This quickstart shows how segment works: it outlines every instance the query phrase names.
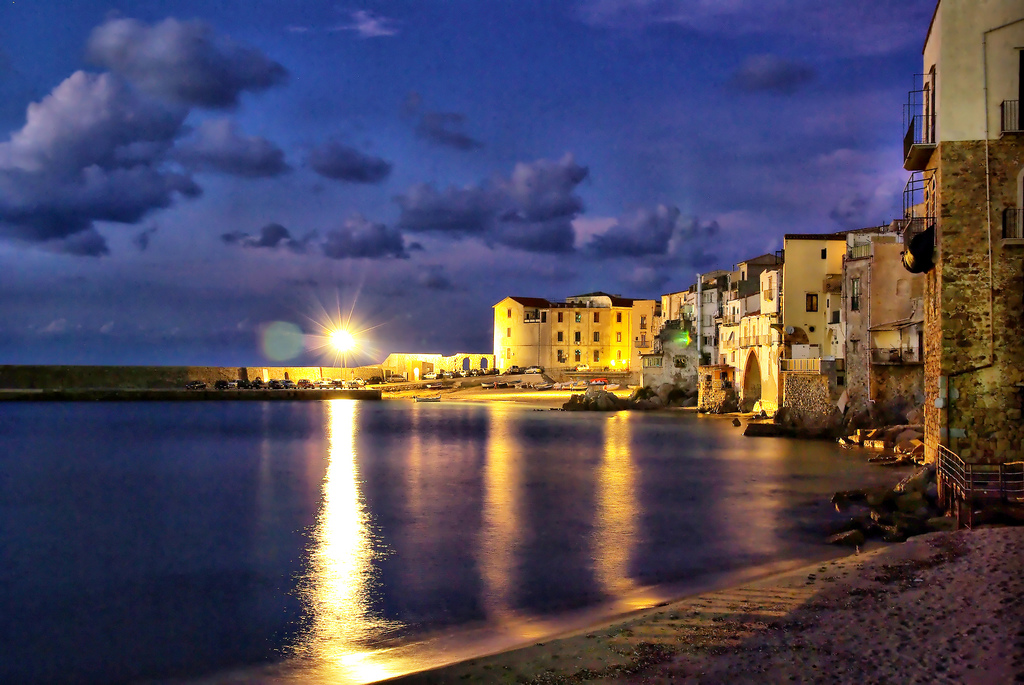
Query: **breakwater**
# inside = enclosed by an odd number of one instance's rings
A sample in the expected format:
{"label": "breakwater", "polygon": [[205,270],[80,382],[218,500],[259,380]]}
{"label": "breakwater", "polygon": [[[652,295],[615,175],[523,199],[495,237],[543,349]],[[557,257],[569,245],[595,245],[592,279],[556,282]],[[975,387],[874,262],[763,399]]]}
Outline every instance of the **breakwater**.
{"label": "breakwater", "polygon": [[56,401],[60,402],[75,401],[215,401],[229,400],[248,401],[305,400],[310,401],[340,399],[382,400],[381,391],[377,389],[318,389],[300,390],[296,389],[280,390],[275,389],[243,390],[130,389],[114,388],[92,388],[83,389],[0,390],[0,401]]}

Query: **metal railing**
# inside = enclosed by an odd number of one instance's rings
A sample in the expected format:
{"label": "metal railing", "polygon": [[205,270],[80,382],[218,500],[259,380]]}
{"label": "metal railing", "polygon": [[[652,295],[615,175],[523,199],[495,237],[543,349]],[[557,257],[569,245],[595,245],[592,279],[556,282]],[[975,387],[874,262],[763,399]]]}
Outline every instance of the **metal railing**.
{"label": "metal railing", "polygon": [[914,348],[872,348],[870,351],[872,364],[884,365],[918,364],[923,362],[923,358],[918,349]]}
{"label": "metal railing", "polygon": [[909,123],[904,139],[904,159],[909,158],[913,146],[918,145],[935,145],[935,115],[916,114],[918,115],[907,115]]}
{"label": "metal railing", "polygon": [[1008,208],[1003,211],[1003,239],[1024,239],[1024,209]]}
{"label": "metal railing", "polygon": [[756,335],[754,336],[743,336],[739,338],[739,347],[751,347],[763,345],[771,345],[771,335]]}
{"label": "metal railing", "polygon": [[871,256],[871,243],[853,245],[849,251],[849,259],[857,259]]}
{"label": "metal railing", "polygon": [[781,364],[781,371],[786,372],[812,373],[819,374],[821,358],[807,358],[805,359],[784,359],[780,360]]}
{"label": "metal railing", "polygon": [[[937,469],[940,486],[949,503],[964,502],[970,504],[987,501],[994,502],[998,501],[1019,503],[1024,502],[1024,461],[995,464],[986,464],[966,462],[961,457],[944,446],[938,445]],[[969,511],[973,511],[973,507],[969,507]]]}
{"label": "metal railing", "polygon": [[1019,100],[1008,100],[1002,102],[1001,109],[1001,133],[1015,133],[1024,131],[1020,116]]}

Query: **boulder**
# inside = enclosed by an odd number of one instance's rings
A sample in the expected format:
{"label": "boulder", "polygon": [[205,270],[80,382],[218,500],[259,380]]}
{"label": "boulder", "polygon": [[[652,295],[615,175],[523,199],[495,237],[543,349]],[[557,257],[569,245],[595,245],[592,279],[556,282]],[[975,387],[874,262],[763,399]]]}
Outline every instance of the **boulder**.
{"label": "boulder", "polygon": [[892,508],[897,495],[891,490],[887,488],[882,488],[866,492],[865,500],[869,506],[876,509],[885,508]]}
{"label": "boulder", "polygon": [[925,524],[929,531],[955,531],[957,527],[956,521],[953,517],[940,516],[926,519]]}
{"label": "boulder", "polygon": [[923,412],[922,407],[916,407],[907,411],[906,416],[908,423],[918,424],[923,422]]}
{"label": "boulder", "polygon": [[866,538],[863,532],[859,530],[851,530],[838,533],[827,538],[826,542],[830,544],[841,545],[855,547],[864,544]]}
{"label": "boulder", "polygon": [[896,498],[896,506],[899,511],[904,512],[914,512],[926,504],[922,492],[916,491],[912,491],[901,495]]}
{"label": "boulder", "polygon": [[742,425],[740,420],[738,418],[734,418],[732,422],[732,426],[738,427]]}
{"label": "boulder", "polygon": [[698,399],[695,397],[691,397],[683,401],[683,402],[680,406],[684,408],[692,408],[697,407],[698,403]]}
{"label": "boulder", "polygon": [[929,482],[933,482],[934,473],[927,469],[923,468],[904,479],[897,484],[894,490],[900,493],[908,493],[913,492],[924,493]]}
{"label": "boulder", "polygon": [[894,443],[898,444],[913,440],[919,441],[923,438],[923,434],[919,431],[912,429],[907,429],[899,432],[894,439]]}

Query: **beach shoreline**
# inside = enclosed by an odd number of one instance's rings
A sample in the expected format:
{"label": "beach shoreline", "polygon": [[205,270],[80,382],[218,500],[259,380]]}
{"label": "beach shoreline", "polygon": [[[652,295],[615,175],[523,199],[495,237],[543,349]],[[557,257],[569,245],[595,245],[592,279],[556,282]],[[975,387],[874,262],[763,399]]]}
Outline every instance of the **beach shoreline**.
{"label": "beach shoreline", "polygon": [[1024,528],[993,528],[922,535],[900,544],[880,546],[675,600],[602,625],[532,645],[386,681],[413,685],[469,682],[548,683],[612,682],[619,683],[721,683],[806,682],[859,683],[1007,683],[1024,680],[1024,636],[1020,618],[1024,611],[1024,582],[1016,571],[1024,557]]}

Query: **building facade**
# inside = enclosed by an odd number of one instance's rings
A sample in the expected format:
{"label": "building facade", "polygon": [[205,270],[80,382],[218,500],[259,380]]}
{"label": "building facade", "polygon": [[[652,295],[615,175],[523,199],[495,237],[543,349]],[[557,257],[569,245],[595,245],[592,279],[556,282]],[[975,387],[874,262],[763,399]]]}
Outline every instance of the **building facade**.
{"label": "building facade", "polygon": [[925,40],[922,76],[908,98],[903,168],[913,173],[904,193],[904,264],[911,273],[924,273],[925,411],[926,458],[935,460],[939,445],[945,445],[968,461],[995,463],[1020,460],[1024,427],[1021,416],[1024,393],[1024,234],[1024,152],[1020,103],[1024,92],[1024,7],[1020,0],[940,0]]}

